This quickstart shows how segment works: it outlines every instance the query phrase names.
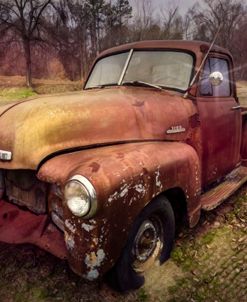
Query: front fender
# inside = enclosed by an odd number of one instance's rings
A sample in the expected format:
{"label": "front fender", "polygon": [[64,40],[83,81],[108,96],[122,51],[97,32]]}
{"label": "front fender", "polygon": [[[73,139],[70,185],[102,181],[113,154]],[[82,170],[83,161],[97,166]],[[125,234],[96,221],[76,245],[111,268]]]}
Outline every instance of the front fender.
{"label": "front fender", "polygon": [[48,161],[40,168],[38,176],[41,180],[59,184],[63,186],[67,180],[75,174],[79,174],[88,178],[96,189],[98,200],[98,212],[94,218],[87,220],[75,217],[65,207],[65,239],[68,248],[70,264],[73,270],[91,280],[97,278],[111,268],[119,256],[126,242],[129,232],[134,220],[140,212],[154,197],[171,188],[180,188],[185,193],[190,224],[194,225],[198,219],[200,211],[199,199],[201,184],[201,175],[199,161],[196,151],[190,146],[184,143],[172,142],[149,142],[145,143],[136,143],[111,146],[82,151],[58,156]]}

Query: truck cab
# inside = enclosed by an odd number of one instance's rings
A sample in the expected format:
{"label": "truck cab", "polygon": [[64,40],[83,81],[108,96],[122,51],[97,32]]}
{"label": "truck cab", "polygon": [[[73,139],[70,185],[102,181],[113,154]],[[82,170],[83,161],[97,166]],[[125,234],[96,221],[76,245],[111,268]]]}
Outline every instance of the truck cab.
{"label": "truck cab", "polygon": [[239,104],[234,76],[234,64],[231,54],[223,48],[198,41],[145,41],[119,46],[105,51],[97,57],[87,78],[82,92],[55,96],[46,96],[0,107],[0,186],[2,199],[0,203],[0,240],[9,243],[32,243],[62,258],[67,259],[72,270],[86,279],[92,281],[106,276],[107,280],[119,290],[124,291],[140,287],[144,281],[143,272],[157,261],[163,263],[168,259],[172,249],[177,225],[184,221],[192,228],[198,223],[201,212],[214,209],[238,189],[247,179],[247,136],[246,110]]}

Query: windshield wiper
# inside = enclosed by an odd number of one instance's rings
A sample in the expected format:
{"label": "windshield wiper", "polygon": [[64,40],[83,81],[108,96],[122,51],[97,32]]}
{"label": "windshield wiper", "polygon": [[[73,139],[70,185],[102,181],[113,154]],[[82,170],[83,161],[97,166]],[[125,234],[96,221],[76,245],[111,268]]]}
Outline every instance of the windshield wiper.
{"label": "windshield wiper", "polygon": [[107,84],[104,84],[91,87],[87,88],[86,89],[86,90],[91,89],[101,89],[106,87],[117,86],[118,86],[118,83],[111,83]]}
{"label": "windshield wiper", "polygon": [[162,86],[149,83],[142,81],[127,81],[122,83],[123,87],[125,85],[140,86],[140,85],[154,88],[161,90],[165,89]]}

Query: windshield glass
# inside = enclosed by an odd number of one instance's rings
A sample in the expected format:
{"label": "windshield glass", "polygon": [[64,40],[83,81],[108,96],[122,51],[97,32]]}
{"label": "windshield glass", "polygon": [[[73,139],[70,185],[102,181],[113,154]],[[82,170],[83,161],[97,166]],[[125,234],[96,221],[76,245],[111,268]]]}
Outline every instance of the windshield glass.
{"label": "windshield glass", "polygon": [[[134,51],[131,57],[129,64],[127,66],[126,64],[129,52],[111,56],[104,58],[97,62],[90,76],[86,86],[86,89],[104,85],[105,86],[115,84],[117,85],[123,72],[125,73],[122,84],[133,82],[144,82],[163,87],[185,91],[189,87],[193,66],[193,56],[187,53],[178,51]],[[125,66],[127,70],[123,70]]]}
{"label": "windshield glass", "polygon": [[99,86],[110,85],[117,84],[124,69],[125,63],[127,59],[128,55],[127,51],[126,53],[122,53],[117,55],[114,55],[104,58],[97,62],[93,70],[87,83],[86,88],[91,88]]}

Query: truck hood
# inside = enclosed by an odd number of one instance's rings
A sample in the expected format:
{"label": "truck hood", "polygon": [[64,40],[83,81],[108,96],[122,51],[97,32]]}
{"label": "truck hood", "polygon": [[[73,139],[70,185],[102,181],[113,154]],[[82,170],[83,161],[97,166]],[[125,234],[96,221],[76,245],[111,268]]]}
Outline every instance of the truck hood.
{"label": "truck hood", "polygon": [[[45,158],[57,152],[65,152],[75,149],[126,142],[153,140],[185,140],[189,127],[189,119],[196,111],[192,101],[183,99],[180,95],[146,88],[128,87],[120,87],[97,90],[84,91],[80,93],[43,97],[18,103],[11,104],[0,107],[0,149],[12,152],[12,160],[8,162],[0,161],[0,168],[9,169],[36,169]],[[178,125],[183,127],[186,131],[182,133],[167,134],[167,130]]]}

